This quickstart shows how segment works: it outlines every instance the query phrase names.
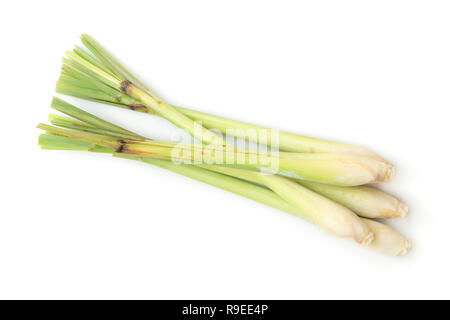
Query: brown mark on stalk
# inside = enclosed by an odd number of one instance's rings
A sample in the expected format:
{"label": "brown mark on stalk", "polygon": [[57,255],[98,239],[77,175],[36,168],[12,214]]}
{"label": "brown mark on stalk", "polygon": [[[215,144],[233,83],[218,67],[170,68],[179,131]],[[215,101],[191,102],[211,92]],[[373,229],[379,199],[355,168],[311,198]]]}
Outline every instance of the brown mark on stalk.
{"label": "brown mark on stalk", "polygon": [[125,147],[124,145],[120,145],[115,151],[115,152],[120,153],[122,153],[124,151]]}
{"label": "brown mark on stalk", "polygon": [[132,84],[129,80],[125,80],[121,82],[120,87],[120,91],[127,94],[130,92],[128,92],[130,88],[130,87]]}
{"label": "brown mark on stalk", "polygon": [[120,142],[119,148],[118,146],[115,150],[115,152],[119,153],[123,153],[126,149],[125,142],[124,140],[118,140],[119,144]]}
{"label": "brown mark on stalk", "polygon": [[147,111],[147,107],[141,104],[131,104],[129,105],[128,105],[131,110],[142,111]]}

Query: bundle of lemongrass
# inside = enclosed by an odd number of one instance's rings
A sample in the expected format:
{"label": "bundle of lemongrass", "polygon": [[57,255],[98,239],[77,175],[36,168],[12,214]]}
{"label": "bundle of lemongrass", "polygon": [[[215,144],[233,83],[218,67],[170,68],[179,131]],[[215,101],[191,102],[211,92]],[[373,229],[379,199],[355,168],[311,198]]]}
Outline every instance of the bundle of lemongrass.
{"label": "bundle of lemongrass", "polygon": [[[263,152],[236,147],[209,129],[213,129],[260,144],[259,137],[267,133],[270,129],[170,105],[163,101],[125,68],[121,63],[89,36],[83,34],[81,38],[87,50],[80,47],[66,53],[56,91],[60,93],[164,117],[199,140],[200,144],[185,144],[152,140],[99,118],[55,97],[51,107],[71,117],[51,114],[48,118],[52,125],[39,124],[38,128],[47,132],[40,135],[39,143],[43,149],[70,150],[80,150],[109,153],[119,157],[146,162],[233,192],[307,219],[334,235],[354,240],[360,244],[391,255],[404,255],[408,250],[410,245],[408,240],[392,228],[372,219],[404,217],[408,208],[397,199],[375,188],[362,185],[373,183],[389,181],[393,172],[392,165],[371,151],[360,147],[278,131],[276,145],[269,139],[264,140],[265,145],[280,148]],[[253,130],[257,134],[247,135],[248,130]]]}

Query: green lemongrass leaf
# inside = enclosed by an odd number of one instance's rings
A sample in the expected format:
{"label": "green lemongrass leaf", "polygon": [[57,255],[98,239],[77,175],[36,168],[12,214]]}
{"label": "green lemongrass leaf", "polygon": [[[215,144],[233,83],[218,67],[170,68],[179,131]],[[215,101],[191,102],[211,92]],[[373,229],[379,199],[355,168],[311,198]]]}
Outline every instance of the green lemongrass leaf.
{"label": "green lemongrass leaf", "polygon": [[[63,71],[61,71],[61,73],[57,83],[61,83],[66,85],[69,86],[73,86],[80,87],[93,90],[100,90],[106,92],[106,90],[103,90],[94,84],[93,82],[84,80],[84,81],[72,76],[72,75],[67,73]],[[67,64],[62,66],[67,67]],[[113,88],[109,87],[107,87],[111,89]],[[86,78],[88,78],[87,75]]]}
{"label": "green lemongrass leaf", "polygon": [[88,49],[103,65],[110,73],[114,74],[117,78],[122,80],[122,81],[126,79],[124,76],[118,69],[110,60],[108,56],[109,55],[105,55],[106,50],[105,50],[95,42],[92,38],[87,35],[84,34],[80,37],[82,42]]}
{"label": "green lemongrass leaf", "polygon": [[74,118],[79,120],[90,124],[98,128],[124,134],[129,136],[133,136],[139,139],[144,139],[144,137],[138,135],[132,132],[113,124],[93,115],[78,108],[72,105],[57,97],[54,97],[51,104],[51,107]]}
{"label": "green lemongrass leaf", "polygon": [[100,55],[112,65],[114,69],[115,69],[122,74],[127,76],[127,78],[136,84],[144,90],[149,94],[156,100],[160,100],[161,99],[132,73],[117,59],[97,42],[97,41],[90,36],[86,34],[82,34],[81,39],[84,44],[88,44],[90,48],[92,48]]}
{"label": "green lemongrass leaf", "polygon": [[82,48],[78,46],[75,46],[73,50],[73,52],[80,56],[83,59],[94,65],[98,68],[102,70],[106,73],[110,73],[111,72],[102,62],[98,60],[93,56],[87,52]]}
{"label": "green lemongrass leaf", "polygon": [[[62,94],[79,98],[90,101],[107,104],[117,107],[143,112],[155,114],[152,110],[141,104],[136,101],[135,103],[124,103],[124,99],[117,100],[117,96],[113,96],[108,94],[103,91],[96,89],[92,89],[87,87],[83,87],[69,84],[63,81],[58,81],[56,85],[56,92]],[[134,99],[129,98],[134,102]]]}
{"label": "green lemongrass leaf", "polygon": [[[114,88],[119,89],[121,84],[122,80],[113,74],[104,71],[104,70],[97,67],[93,64],[71,51],[67,51],[66,54],[67,59],[63,60],[65,62],[77,68],[81,68],[83,72],[88,73],[97,79],[105,83]],[[73,62],[72,64],[69,62]]]}
{"label": "green lemongrass leaf", "polygon": [[[92,70],[88,67],[79,63],[76,61],[67,57],[62,57],[63,67],[66,66],[78,71],[78,72],[83,73],[94,79],[99,80],[97,81],[102,81],[102,78],[97,75],[97,73]],[[112,88],[116,88],[118,87],[114,84],[109,83],[108,81],[104,81],[105,84]]]}
{"label": "green lemongrass leaf", "polygon": [[74,150],[82,150],[87,151],[92,148],[92,144],[88,142],[82,141],[75,139],[71,139],[66,137],[50,134],[39,134],[39,140],[38,144],[43,148],[48,149]]}
{"label": "green lemongrass leaf", "polygon": [[122,93],[119,91],[84,73],[80,72],[72,67],[68,65],[62,65],[60,79],[59,77],[58,82],[62,82],[64,83],[91,89],[97,89],[105,92],[112,96],[120,96]]}
{"label": "green lemongrass leaf", "polygon": [[84,142],[100,145],[100,146],[113,148],[114,150],[121,149],[122,143],[118,139],[108,136],[104,136],[88,134],[77,131],[69,130],[49,125],[40,123],[36,127],[45,131],[50,134],[55,135],[61,136],[78,140]]}
{"label": "green lemongrass leaf", "polygon": [[139,104],[139,102],[129,96],[128,95],[108,86],[99,81],[84,74],[76,70],[69,66],[63,64],[62,68],[62,72],[57,84],[62,85],[67,85],[80,87],[85,88],[92,89],[91,95],[95,95],[95,91],[101,92],[111,96],[114,100],[116,102],[130,106],[135,106]]}
{"label": "green lemongrass leaf", "polygon": [[76,125],[78,125],[90,128],[94,128],[96,127],[92,125],[85,122],[82,122],[74,119],[59,115],[53,114],[50,113],[48,116],[48,121],[53,124],[52,122],[57,121],[64,121],[64,122]]}
{"label": "green lemongrass leaf", "polygon": [[111,148],[98,145],[62,136],[51,134],[46,133],[39,135],[39,144],[43,149],[52,150],[64,150],[85,151],[89,151],[107,153],[113,153],[115,150]]}
{"label": "green lemongrass leaf", "polygon": [[[95,89],[99,89],[103,91],[107,92],[112,95],[116,95],[119,91],[103,83],[87,73],[82,70],[81,69],[81,73],[74,65],[64,64],[61,67],[61,75],[64,75],[66,77],[60,77],[59,81],[63,82],[65,78],[71,78],[71,82],[75,85],[80,86],[86,88]],[[75,83],[75,79],[79,81]]]}
{"label": "green lemongrass leaf", "polygon": [[[58,94],[59,93],[87,100],[103,101],[115,103],[119,103],[116,98],[102,91],[96,89],[92,89],[84,87],[79,87],[63,82],[58,81],[55,90]],[[125,107],[122,104],[121,107]]]}
{"label": "green lemongrass leaf", "polygon": [[[132,140],[136,139],[136,137],[132,135],[128,135],[120,133],[110,131],[93,127],[87,126],[84,123],[78,124],[71,121],[67,121],[66,119],[53,119],[49,121],[52,125],[65,128],[70,129],[86,132],[102,135],[108,136],[120,139],[127,139]],[[67,119],[70,120],[72,119]]]}

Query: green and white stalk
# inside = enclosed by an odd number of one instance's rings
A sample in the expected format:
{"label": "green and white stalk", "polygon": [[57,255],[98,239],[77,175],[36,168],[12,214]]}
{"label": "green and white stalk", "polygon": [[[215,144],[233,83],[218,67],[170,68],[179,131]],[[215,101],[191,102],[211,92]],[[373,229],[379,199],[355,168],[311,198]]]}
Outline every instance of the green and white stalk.
{"label": "green and white stalk", "polygon": [[[148,140],[141,140],[129,139],[130,135],[116,133],[112,136],[103,136],[103,129],[82,128],[76,125],[55,120],[52,122],[61,126],[98,134],[96,135],[85,134],[41,124],[37,127],[53,133],[70,137],[75,134],[77,139],[88,142],[94,142],[105,147],[110,147],[115,149],[117,153],[122,153],[145,157],[153,157],[191,164],[203,163],[210,164],[237,166],[243,168],[258,170],[266,167],[271,170],[271,163],[276,162],[281,173],[293,175],[308,180],[346,186],[358,185],[374,181],[376,177],[361,164],[355,155],[349,160],[347,155],[343,156],[335,154],[300,154],[293,162],[291,154],[280,153],[273,155],[269,153],[261,155],[244,150],[234,150],[228,151],[225,147],[219,146],[208,147],[203,145],[187,144]],[[275,175],[267,175],[268,179],[271,179]],[[363,158],[367,163],[368,158]]]}
{"label": "green and white stalk", "polygon": [[[103,82],[120,92],[128,94],[140,104],[147,106],[146,112],[163,116],[195,136],[191,123],[186,118],[192,121],[201,121],[205,128],[219,130],[224,134],[232,134],[237,137],[258,143],[259,132],[267,133],[270,129],[263,127],[224,118],[184,108],[172,106],[164,102],[105,49],[91,37],[85,34],[81,36],[82,42],[98,60],[94,58],[80,48],[76,48],[73,53],[68,53],[65,62]],[[303,136],[287,132],[279,131],[279,137],[278,146],[280,150],[292,152],[327,153],[347,153],[379,159],[379,156],[365,148],[337,142]],[[95,83],[81,84],[71,83],[62,77],[57,86],[57,92],[110,103],[120,106],[130,106],[130,110],[145,111],[134,106],[137,102],[130,102],[125,99],[118,101],[110,94],[102,97],[92,92],[92,85],[97,89]],[[206,131],[198,138],[206,143],[210,143],[217,138]],[[104,73],[110,73],[110,76],[115,77],[116,82],[111,81],[110,77],[106,77]],[[247,136],[248,130],[255,130],[256,135]],[[129,80],[138,84],[137,89]],[[269,146],[271,141],[266,141]]]}
{"label": "green and white stalk", "polygon": [[[382,191],[372,187],[361,186],[353,187],[347,187],[335,186],[312,182],[293,179],[296,182],[311,190],[348,208],[361,217],[372,218],[394,218],[406,216],[408,210],[407,206],[394,197]],[[222,166],[209,165],[201,164],[200,167],[217,172],[255,183],[264,184],[264,180],[259,176],[265,173],[256,173],[241,169]]]}
{"label": "green and white stalk", "polygon": [[[288,203],[275,193],[267,188],[232,177],[227,175],[190,165],[176,164],[170,161],[166,160],[139,157],[120,154],[116,154],[118,157],[142,161],[194,179],[234,193],[300,217],[305,217],[303,213],[293,206]],[[362,219],[372,232],[374,236],[374,240],[368,244],[369,248],[373,249],[385,254],[394,255],[405,255],[409,247],[409,241],[393,229],[378,222],[374,224],[368,219]],[[46,134],[41,134],[39,138],[39,143],[43,149],[88,151],[113,153],[115,149],[102,147],[92,144],[65,137]]]}
{"label": "green and white stalk", "polygon": [[[275,179],[267,179],[269,176],[260,175],[258,172],[253,172],[261,178],[261,182],[268,184],[270,189],[272,190],[288,203],[294,202],[293,207],[297,209],[296,214],[307,219],[334,235],[339,237],[351,239],[363,245],[368,245],[373,239],[373,235],[369,228],[350,210],[307,189],[292,181],[274,175]],[[94,151],[99,147],[102,152],[116,152],[115,146],[105,146],[105,141],[93,139],[90,141],[83,139],[84,134],[70,134],[59,136],[61,134],[65,134],[63,130],[56,130],[41,124],[39,128],[46,130],[52,134],[48,135],[41,135],[39,143],[45,148],[50,150],[49,141],[53,141],[56,145],[55,149],[64,149],[62,142],[65,138],[79,140],[75,150],[81,150],[84,143],[85,150]],[[136,158],[152,164],[153,159],[149,157],[142,157],[131,155],[131,158]],[[118,154],[121,156],[130,157],[130,155]],[[250,175],[253,171],[248,171]]]}
{"label": "green and white stalk", "polygon": [[[407,206],[394,197],[373,187],[357,186],[359,187],[341,187],[294,179],[298,183],[350,209],[358,215],[362,217],[375,218],[391,218],[404,217],[407,212]],[[107,135],[121,139],[139,139],[142,137],[133,133],[130,135],[121,134],[98,128],[89,124],[58,115],[50,114],[48,119],[53,125],[65,128],[102,135]],[[198,166],[238,178],[261,184],[261,180],[255,172],[251,172],[247,170],[224,166],[197,164]]]}
{"label": "green and white stalk", "polygon": [[[261,181],[286,201],[298,209],[307,218],[320,226],[329,232],[340,237],[350,238],[363,245],[369,244],[373,238],[372,234],[366,225],[350,210],[301,186],[295,182],[283,177],[272,175],[261,175],[255,171],[248,171],[249,174],[253,174],[258,177],[261,177]],[[90,119],[90,114],[81,110],[74,106],[70,105],[67,107],[58,107],[63,112],[73,114],[79,117],[79,120],[87,122],[89,125],[85,127],[84,132],[64,129],[39,123],[38,128],[45,130],[52,135],[60,136],[77,140],[85,143],[93,148],[93,146],[100,146],[105,150],[109,150],[116,153],[128,153],[134,156],[142,156],[142,152],[129,152],[131,150],[135,150],[141,146],[146,145],[147,148],[145,156],[149,158],[163,158],[168,154],[164,154],[166,146],[162,143],[149,140],[142,141],[139,135],[136,140],[125,141],[114,136],[119,132],[126,131],[128,135],[133,133],[94,116]],[[111,135],[99,135],[88,131],[92,129],[92,125],[101,128],[110,127],[112,132]],[[59,99],[58,104],[63,104]],[[69,120],[64,123],[69,123],[72,125]],[[61,116],[58,121],[62,122]],[[74,124],[80,126],[79,122]]]}
{"label": "green and white stalk", "polygon": [[[162,100],[128,71],[102,47],[88,36],[82,35],[82,41],[91,53],[77,47],[71,52],[67,52],[63,61],[65,65],[57,86],[58,91],[97,101],[102,101],[116,105],[122,105],[130,109],[156,114],[165,118],[186,131],[206,145],[210,144],[220,152],[225,148],[226,154],[230,146],[218,135],[204,127],[199,125],[180,108],[173,107]],[[296,179],[350,186],[366,183],[390,180],[393,166],[366,149],[327,141],[284,133],[281,144],[284,150],[298,150],[311,153],[307,155],[285,152],[278,154],[276,159],[280,164],[278,173],[287,174]],[[69,130],[41,124],[37,126],[49,133],[41,136],[40,142],[43,148],[52,149],[70,149],[69,143],[76,149],[111,153],[141,161],[166,161],[157,158],[173,159],[173,152],[179,144],[148,140],[129,131],[114,125],[108,126],[99,118],[91,118],[84,113],[58,106],[60,110],[79,120],[66,120],[56,116],[51,116],[52,123]],[[297,214],[307,218],[332,234],[353,240],[364,245],[370,245],[374,234],[363,220],[359,218],[349,209],[317,193],[295,181],[279,175],[265,175],[257,171],[240,169],[253,179],[269,188],[272,193],[295,210]],[[223,126],[221,130],[236,129],[246,129],[267,130],[266,128],[249,125],[248,129],[241,123],[208,115],[204,120],[210,124],[216,121],[221,122]],[[253,155],[247,150],[238,150],[231,146],[233,160],[240,153],[244,153],[244,167],[250,169],[265,168],[261,162],[249,163],[246,159]],[[198,152],[197,146],[190,146],[181,145],[181,150]],[[376,233],[387,234],[384,228],[376,227]],[[381,249],[386,243],[392,244],[391,240],[378,242]],[[192,157],[182,155],[179,159],[192,161]],[[64,139],[73,141],[65,144]],[[212,159],[206,156],[207,163]],[[224,176],[228,179],[234,178],[230,176]],[[202,145],[200,152],[204,154]]]}
{"label": "green and white stalk", "polygon": [[[360,215],[373,218],[385,218],[402,217],[406,215],[408,207],[393,197],[385,193],[374,188],[366,187],[343,188],[296,179],[299,183],[350,208]],[[95,101],[105,103],[138,111],[150,113],[155,113],[130,97],[66,65],[63,65],[61,76],[57,84],[57,91],[61,93]],[[219,128],[224,134],[227,128],[235,129],[236,132],[248,129],[269,130],[266,128],[260,127],[241,122],[234,121],[187,109],[176,107],[178,110],[194,120],[200,120],[205,127],[210,128]],[[325,143],[328,147],[326,148],[315,148],[312,144],[308,144],[308,147],[299,149],[290,149],[291,143],[285,143],[287,139],[298,139],[292,138],[292,134],[280,132],[280,149],[289,150],[296,150],[312,152],[317,152],[333,150],[337,150],[344,151],[340,147],[336,149],[329,149],[330,145],[337,146],[342,144],[306,137],[308,142],[315,141],[322,145]],[[357,154],[366,154],[355,150],[351,152],[346,148],[346,152]],[[141,83],[141,86],[146,86]]]}
{"label": "green and white stalk", "polygon": [[[106,129],[116,133],[117,140],[114,147],[120,149],[122,153],[153,157],[157,156],[161,158],[190,163],[202,163],[239,166],[244,168],[257,169],[264,168],[287,176],[305,180],[344,186],[352,186],[375,182],[384,181],[390,177],[392,167],[381,161],[370,158],[347,154],[331,154],[321,153],[315,154],[279,152],[275,153],[233,149],[228,146],[196,144],[187,144],[147,140],[142,137],[137,141],[129,139],[134,133],[105,121],[86,112],[56,97],[52,101],[52,107],[77,119],[97,126],[99,130],[93,133],[102,134],[102,130]],[[65,123],[54,119],[54,124],[68,128],[85,130],[78,125]],[[109,138],[105,146],[112,146]]]}
{"label": "green and white stalk", "polygon": [[[360,216],[371,218],[391,218],[404,217],[407,212],[407,206],[394,197],[373,187],[360,186],[356,187],[341,187],[293,179],[298,183],[338,203],[347,207]],[[62,116],[50,114],[49,119],[50,123],[56,126],[86,132],[103,135],[107,135],[122,139],[131,139],[140,140],[141,136],[133,133],[127,135],[101,129],[83,122]],[[261,183],[261,179],[251,172],[250,175],[248,170],[224,166],[204,165],[198,165],[211,170],[256,183]],[[102,126],[108,126],[112,123],[106,122]]]}
{"label": "green and white stalk", "polygon": [[406,216],[409,208],[403,203],[394,197],[380,190],[373,187],[364,186],[350,187],[342,187],[317,183],[296,179],[295,180],[299,183],[308,188],[320,194],[349,208],[360,216],[370,218],[402,218]]}
{"label": "green and white stalk", "polygon": [[[345,154],[329,154],[325,153],[313,154],[295,154],[291,153],[290,159],[285,159],[286,169],[281,168],[282,174],[299,179],[348,186],[360,185],[369,183],[389,181],[393,175],[393,168],[391,164],[385,161],[373,158],[365,157],[349,153]],[[73,87],[68,88],[59,82],[57,88],[58,92],[80,97],[86,97],[86,92],[82,93],[71,91]],[[143,106],[134,101],[128,107],[134,110],[147,112]],[[303,161],[302,169],[306,169],[297,173],[295,169],[298,166],[298,161]],[[330,167],[326,161],[339,162],[338,170],[332,164]],[[117,97],[110,95],[110,103],[114,104],[113,101],[117,101]],[[319,177],[315,176],[318,172],[323,173],[326,177]],[[96,90],[81,88],[82,91],[89,90],[95,92],[99,92]],[[289,155],[286,153],[280,153],[282,158]],[[94,95],[90,95],[90,100],[98,101],[94,98]],[[333,176],[333,179],[328,179],[329,175]],[[343,167],[348,168],[343,173]],[[325,172],[328,170],[333,172]]]}
{"label": "green and white stalk", "polygon": [[[86,58],[90,55],[77,48],[72,52],[66,52],[65,63],[96,79],[106,85],[122,92],[135,99],[143,105],[190,133],[194,137],[207,144],[221,145],[227,149],[235,148],[229,145],[220,137],[187,117],[176,109],[161,100],[147,88],[143,89],[133,84],[122,75],[123,70],[114,66],[109,55],[105,54],[104,49],[87,36],[83,35],[82,39],[87,47],[93,48],[92,52],[98,60],[93,57]],[[281,154],[279,173],[292,176],[299,179],[345,186],[351,186],[377,182],[389,181],[393,173],[393,168],[391,164],[384,161],[355,155],[333,154],[324,153],[319,155],[291,154]],[[65,74],[70,74],[70,68],[66,68]],[[82,77],[73,74],[73,79]],[[300,165],[304,170],[296,170]],[[109,72],[112,68],[115,72]]]}
{"label": "green and white stalk", "polygon": [[[381,160],[379,156],[365,148],[360,147],[338,142],[309,137],[278,130],[278,146],[280,150],[290,152],[321,153],[345,153],[368,157]],[[261,143],[258,138],[266,135],[272,129],[226,118],[182,107],[172,106],[177,110],[192,120],[199,122],[206,128],[220,131],[224,135],[229,135],[256,143]],[[142,107],[142,104],[136,100],[128,103],[125,99],[117,100],[118,92],[117,89],[115,94],[107,93],[100,90],[87,87],[87,82],[72,80],[65,74],[60,77],[56,87],[57,92],[63,94],[101,103],[106,103],[117,107],[126,108],[131,110],[145,112],[154,115],[159,115],[149,108]],[[269,138],[265,141],[268,146],[272,146]],[[255,134],[247,134],[252,131]]]}

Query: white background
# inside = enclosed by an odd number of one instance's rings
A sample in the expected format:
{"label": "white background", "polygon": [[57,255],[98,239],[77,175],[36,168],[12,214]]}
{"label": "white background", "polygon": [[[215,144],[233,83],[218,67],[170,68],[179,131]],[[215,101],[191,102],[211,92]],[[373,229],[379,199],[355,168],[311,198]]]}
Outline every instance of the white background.
{"label": "white background", "polygon": [[[450,5],[448,1],[110,1],[8,1],[1,4],[1,127],[0,298],[250,298],[254,299],[351,298],[450,298],[449,211]],[[79,43],[78,35],[88,32],[130,66],[137,74],[170,103],[299,133],[363,145],[376,151],[396,165],[398,175],[384,188],[408,203],[411,213],[406,219],[389,222],[412,240],[413,250],[404,258],[386,257],[328,235],[308,222],[229,193],[152,166],[90,153],[39,150],[37,122],[45,122],[64,51]],[[154,138],[170,140],[176,129],[165,120],[67,97],[69,101],[114,122]]]}

